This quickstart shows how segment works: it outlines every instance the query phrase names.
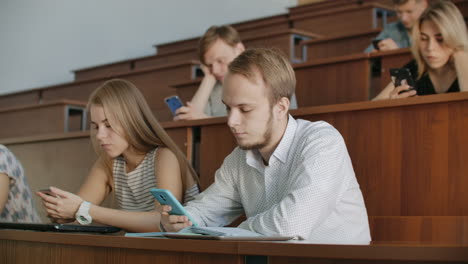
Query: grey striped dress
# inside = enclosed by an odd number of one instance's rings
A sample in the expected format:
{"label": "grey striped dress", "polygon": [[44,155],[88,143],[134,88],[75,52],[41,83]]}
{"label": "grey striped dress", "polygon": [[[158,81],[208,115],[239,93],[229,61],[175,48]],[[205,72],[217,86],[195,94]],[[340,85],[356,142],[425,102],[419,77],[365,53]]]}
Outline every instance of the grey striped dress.
{"label": "grey striped dress", "polygon": [[[129,211],[151,211],[155,209],[155,200],[149,191],[152,188],[156,188],[157,177],[155,174],[155,168],[154,159],[157,148],[147,153],[143,161],[132,171],[126,174],[126,164],[125,160],[122,156],[115,158],[113,165],[113,173],[116,198],[120,208]],[[183,201],[187,202],[193,199],[199,192],[197,184],[186,190]]]}

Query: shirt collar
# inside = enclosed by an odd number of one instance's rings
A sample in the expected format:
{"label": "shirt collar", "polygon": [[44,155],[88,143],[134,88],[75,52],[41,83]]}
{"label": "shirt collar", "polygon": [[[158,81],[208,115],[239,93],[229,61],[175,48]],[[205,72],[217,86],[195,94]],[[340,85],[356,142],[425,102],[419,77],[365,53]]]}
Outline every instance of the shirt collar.
{"label": "shirt collar", "polygon": [[[287,127],[283,136],[280,142],[275,150],[271,156],[274,157],[283,163],[286,163],[288,155],[293,142],[297,127],[297,121],[290,115],[288,115],[288,122]],[[263,161],[261,156],[258,150],[246,150],[246,163],[250,166],[255,168],[260,171],[263,171],[264,167]],[[271,157],[269,163],[271,165]]]}
{"label": "shirt collar", "polygon": [[279,160],[283,163],[287,162],[288,155],[293,142],[297,127],[297,121],[290,115],[289,115],[287,128],[286,129],[284,134],[279,144],[275,150],[272,156],[276,157]]}

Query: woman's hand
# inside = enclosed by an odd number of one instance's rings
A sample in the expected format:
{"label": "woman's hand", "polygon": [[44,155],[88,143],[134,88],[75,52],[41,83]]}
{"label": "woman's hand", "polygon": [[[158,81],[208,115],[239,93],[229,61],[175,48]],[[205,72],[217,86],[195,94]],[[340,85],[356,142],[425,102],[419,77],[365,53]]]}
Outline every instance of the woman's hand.
{"label": "woman's hand", "polygon": [[68,222],[75,219],[75,214],[83,200],[82,198],[72,193],[64,191],[58,188],[50,187],[50,189],[53,195],[49,195],[41,192],[35,192],[42,200],[44,206],[49,217],[53,219],[56,222]]}
{"label": "woman's hand", "polygon": [[412,89],[407,83],[406,80],[403,80],[400,86],[397,87],[391,91],[389,95],[389,99],[396,99],[405,98],[417,95],[417,94],[416,90]]}

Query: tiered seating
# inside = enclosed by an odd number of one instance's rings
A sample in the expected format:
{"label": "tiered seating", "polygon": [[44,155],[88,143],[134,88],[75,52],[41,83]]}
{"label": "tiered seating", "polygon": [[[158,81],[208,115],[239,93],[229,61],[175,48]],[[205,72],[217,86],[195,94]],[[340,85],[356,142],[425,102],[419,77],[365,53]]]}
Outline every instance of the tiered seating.
{"label": "tiered seating", "polygon": [[325,58],[331,58],[331,57],[347,55],[357,53],[362,53],[369,45],[376,36],[381,32],[381,28],[371,30],[358,33],[340,35],[338,36],[326,37],[309,40],[301,42],[301,45],[306,52],[306,57],[308,61],[314,61],[318,59]]}
{"label": "tiered seating", "polygon": [[306,12],[290,16],[291,21],[294,28],[305,30],[324,35],[332,36],[349,33],[357,33],[378,28],[383,28],[386,22],[394,20],[393,11],[391,11],[391,7],[378,3],[370,2],[365,2],[360,5],[347,5],[325,10],[317,10],[311,9],[310,12]]}
{"label": "tiered seating", "polygon": [[[389,68],[400,67],[412,58],[408,49],[368,54],[361,53],[387,21],[392,21],[391,0],[360,1],[356,0],[326,1],[290,9],[289,13],[235,24],[246,46],[274,46],[283,50],[294,64],[297,80],[297,96],[300,109],[292,112],[296,118],[328,121],[340,131],[346,142],[368,209],[373,238],[377,241],[398,241],[466,243],[468,239],[468,209],[463,188],[467,183],[464,174],[468,169],[461,158],[467,156],[468,142],[465,137],[467,127],[468,97],[465,93],[431,96],[384,102],[367,102],[390,82]],[[0,134],[0,143],[8,145],[24,164],[33,190],[43,188],[45,183],[52,183],[70,190],[77,190],[95,159],[87,132],[36,136],[42,131],[26,129],[32,138],[2,139],[21,129],[10,121],[1,121],[3,114],[35,109],[35,114],[58,105],[63,108],[69,101],[53,104],[54,100],[71,99],[85,101],[94,89],[109,78],[123,78],[135,83],[142,91],[155,114],[171,136],[192,162],[201,176],[201,187],[205,188],[213,182],[214,173],[228,153],[235,147],[235,142],[223,118],[181,122],[170,122],[172,116],[163,101],[164,97],[177,93],[185,101],[190,100],[200,83],[196,50],[199,37],[180,41],[156,45],[157,54],[74,71],[76,81],[15,94],[0,96],[1,107],[28,106],[0,110],[0,121],[9,123],[12,129],[5,135]],[[453,0],[466,16],[468,12],[468,0]],[[73,150],[73,157],[64,153]],[[18,116],[12,119],[24,119]]]}
{"label": "tiered seating", "polygon": [[162,66],[149,67],[120,74],[116,74],[111,76],[104,76],[91,78],[87,80],[72,82],[50,87],[46,87],[42,89],[42,99],[45,101],[55,100],[59,98],[71,98],[75,100],[81,100],[86,101],[93,90],[97,88],[102,83],[110,78],[121,78],[126,79],[134,83],[141,91],[145,97],[154,113],[160,120],[172,120],[172,115],[162,99],[173,94],[173,89],[168,86],[179,80],[188,80],[193,78],[197,62],[193,61],[185,61],[185,62],[174,64],[170,64]]}
{"label": "tiered seating", "polygon": [[3,124],[0,130],[0,138],[5,138],[26,136],[56,133],[62,133],[74,131],[87,130],[86,112],[85,109],[87,103],[67,100],[61,100],[42,104],[35,104],[4,108],[0,109],[0,123]]}

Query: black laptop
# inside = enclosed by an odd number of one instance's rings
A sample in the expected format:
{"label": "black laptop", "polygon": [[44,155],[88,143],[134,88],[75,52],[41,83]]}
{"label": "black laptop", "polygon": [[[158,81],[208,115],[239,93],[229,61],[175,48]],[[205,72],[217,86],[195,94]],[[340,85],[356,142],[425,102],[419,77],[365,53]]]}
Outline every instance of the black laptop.
{"label": "black laptop", "polygon": [[120,231],[122,229],[115,227],[111,226],[89,225],[64,224],[58,224],[50,223],[46,224],[36,223],[26,223],[4,222],[0,222],[0,229],[30,230],[40,231],[57,232],[72,232],[95,233],[115,233]]}

